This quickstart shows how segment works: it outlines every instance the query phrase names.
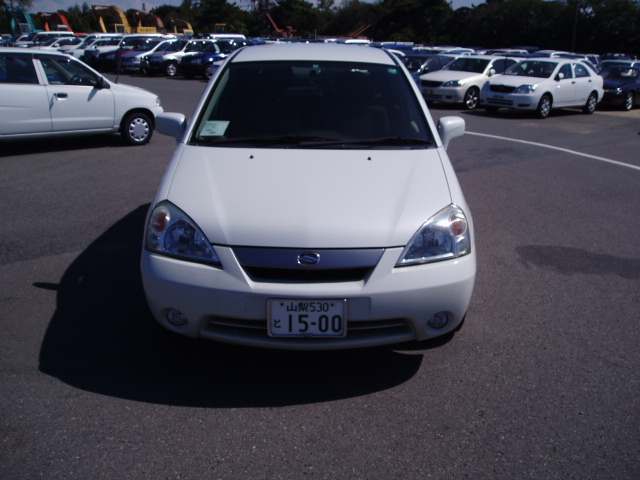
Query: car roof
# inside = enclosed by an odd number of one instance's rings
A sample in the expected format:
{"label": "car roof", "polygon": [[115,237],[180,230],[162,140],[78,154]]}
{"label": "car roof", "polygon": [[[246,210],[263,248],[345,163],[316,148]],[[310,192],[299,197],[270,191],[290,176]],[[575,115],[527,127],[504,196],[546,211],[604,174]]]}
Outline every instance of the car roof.
{"label": "car roof", "polygon": [[348,61],[394,65],[396,64],[391,55],[382,49],[359,45],[326,43],[289,43],[285,44],[270,44],[247,47],[239,50],[237,55],[233,57],[233,62],[292,60],[343,61]]}

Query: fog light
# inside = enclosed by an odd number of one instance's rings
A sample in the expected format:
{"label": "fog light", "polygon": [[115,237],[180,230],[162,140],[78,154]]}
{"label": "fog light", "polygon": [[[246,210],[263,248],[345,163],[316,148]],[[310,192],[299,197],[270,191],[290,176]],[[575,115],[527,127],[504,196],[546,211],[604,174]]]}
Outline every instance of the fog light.
{"label": "fog light", "polygon": [[166,318],[169,323],[174,326],[178,327],[182,326],[186,324],[188,320],[186,316],[183,313],[176,309],[169,309],[166,313]]}
{"label": "fog light", "polygon": [[449,320],[446,312],[438,312],[429,319],[427,323],[431,327],[435,329],[439,329],[443,328],[447,325]]}

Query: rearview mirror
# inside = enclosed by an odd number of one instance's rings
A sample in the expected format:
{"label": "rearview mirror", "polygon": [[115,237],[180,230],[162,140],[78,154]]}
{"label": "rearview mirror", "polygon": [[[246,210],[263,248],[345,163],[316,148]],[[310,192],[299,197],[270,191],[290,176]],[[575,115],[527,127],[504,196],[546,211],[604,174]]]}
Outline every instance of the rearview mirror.
{"label": "rearview mirror", "polygon": [[463,118],[452,116],[447,116],[440,119],[437,126],[438,131],[444,147],[446,150],[450,141],[455,138],[462,136],[465,132],[465,122]]}

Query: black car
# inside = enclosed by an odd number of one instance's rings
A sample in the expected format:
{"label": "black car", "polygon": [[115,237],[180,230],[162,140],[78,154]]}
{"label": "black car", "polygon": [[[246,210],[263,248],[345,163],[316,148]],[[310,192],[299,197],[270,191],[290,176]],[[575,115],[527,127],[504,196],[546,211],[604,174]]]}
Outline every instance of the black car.
{"label": "black car", "polygon": [[602,100],[602,104],[607,104],[621,106],[623,110],[627,111],[631,110],[634,106],[640,106],[640,68],[636,67],[618,66],[612,66],[606,68],[599,73],[604,79],[604,95]]}

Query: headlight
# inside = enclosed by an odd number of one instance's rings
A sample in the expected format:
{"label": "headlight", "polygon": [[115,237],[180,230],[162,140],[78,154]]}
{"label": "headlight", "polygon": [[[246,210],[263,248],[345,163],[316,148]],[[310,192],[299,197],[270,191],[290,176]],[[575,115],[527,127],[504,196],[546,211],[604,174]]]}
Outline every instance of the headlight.
{"label": "headlight", "polygon": [[158,204],[153,210],[150,216],[145,235],[145,244],[147,249],[156,253],[191,261],[221,266],[219,258],[208,240],[196,224],[182,211],[170,202],[165,201]]}
{"label": "headlight", "polygon": [[428,220],[417,232],[403,251],[395,266],[403,266],[427,263],[452,259],[469,254],[471,249],[471,242],[468,221],[463,211],[455,205],[449,205]]}
{"label": "headlight", "polygon": [[464,85],[464,82],[460,80],[456,80],[452,81],[448,81],[442,84],[443,87],[459,87]]}
{"label": "headlight", "polygon": [[536,91],[537,85],[522,85],[515,89],[516,90],[512,93],[519,94],[530,94]]}

